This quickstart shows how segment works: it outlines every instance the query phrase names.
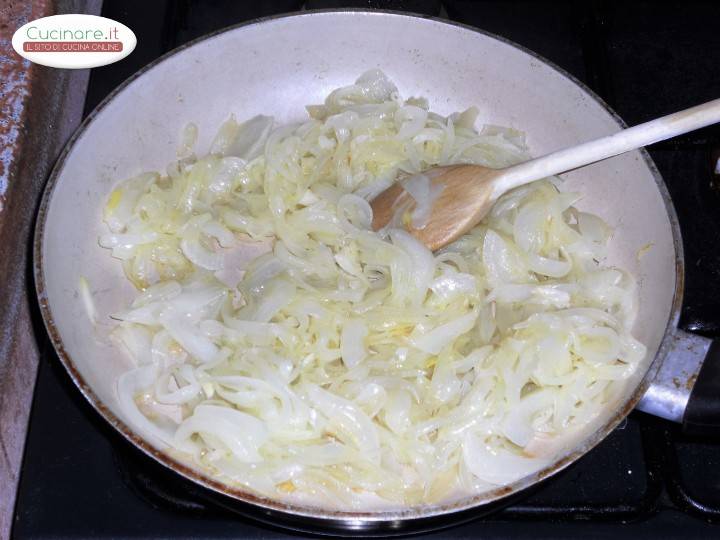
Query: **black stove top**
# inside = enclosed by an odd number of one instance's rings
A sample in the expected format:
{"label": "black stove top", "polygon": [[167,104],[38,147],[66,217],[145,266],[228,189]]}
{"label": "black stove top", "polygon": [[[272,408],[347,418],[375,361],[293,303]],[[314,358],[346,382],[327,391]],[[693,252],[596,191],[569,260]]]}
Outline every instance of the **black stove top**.
{"label": "black stove top", "polygon": [[[575,75],[603,97],[630,125],[720,96],[720,31],[720,2],[579,2],[474,0],[335,0],[239,2],[228,0],[105,0],[102,14],[125,23],[136,32],[140,46],[123,62],[93,70],[85,110],[89,111],[124,78],[166,51],[212,30],[254,18],[305,8],[354,7],[385,7],[441,16],[502,35],[533,50]],[[294,534],[255,522],[209,503],[204,491],[170,473],[128,445],[98,417],[73,386],[57,360],[36,315],[37,333],[43,350],[19,490],[13,534],[15,538],[279,538]],[[515,504],[490,516],[426,536],[442,538],[557,538],[627,536],[680,537],[719,537],[720,529],[711,523],[720,518],[720,441],[686,439],[674,426],[639,413],[635,413],[595,450]],[[720,130],[717,125],[656,146],[650,152],[670,189],[683,230],[686,258],[686,297],[680,324],[687,329],[720,338],[720,175],[712,176],[720,150]]]}

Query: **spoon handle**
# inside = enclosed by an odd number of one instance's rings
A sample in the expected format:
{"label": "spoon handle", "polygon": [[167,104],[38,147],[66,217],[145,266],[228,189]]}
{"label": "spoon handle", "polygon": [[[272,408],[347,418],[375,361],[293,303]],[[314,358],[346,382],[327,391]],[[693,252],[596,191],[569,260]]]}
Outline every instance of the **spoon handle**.
{"label": "spoon handle", "polygon": [[535,180],[558,174],[645,146],[716,123],[720,121],[720,98],[703,104],[625,129],[617,133],[554,152],[508,168],[500,175],[496,177],[492,199],[496,198],[506,191]]}

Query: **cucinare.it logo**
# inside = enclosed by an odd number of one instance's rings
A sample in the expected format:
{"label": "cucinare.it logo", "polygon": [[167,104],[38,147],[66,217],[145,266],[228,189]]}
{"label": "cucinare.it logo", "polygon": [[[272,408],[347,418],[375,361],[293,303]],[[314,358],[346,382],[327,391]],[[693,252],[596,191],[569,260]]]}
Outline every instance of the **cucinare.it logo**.
{"label": "cucinare.it logo", "polygon": [[136,45],[136,37],[128,27],[111,19],[93,15],[75,14],[50,16],[32,21],[19,28],[12,37],[13,48],[21,56],[35,63],[51,67],[76,69],[103,66],[123,59],[133,51]]}

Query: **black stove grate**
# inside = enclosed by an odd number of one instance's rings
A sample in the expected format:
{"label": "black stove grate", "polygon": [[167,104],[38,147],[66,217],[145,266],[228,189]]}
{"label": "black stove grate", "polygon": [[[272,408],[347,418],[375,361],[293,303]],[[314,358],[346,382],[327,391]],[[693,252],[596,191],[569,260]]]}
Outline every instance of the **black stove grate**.
{"label": "black stove grate", "polygon": [[[631,124],[720,96],[720,79],[713,74],[720,59],[719,2],[615,2],[601,1],[399,0],[275,0],[251,3],[226,0],[105,0],[103,14],[131,26],[142,45],[123,62],[93,70],[86,103],[88,113],[112,89],[139,68],[170,49],[213,30],[250,19],[303,8],[382,7],[438,15],[502,35],[541,54],[591,87]],[[15,538],[230,538],[279,538],[294,534],[250,521],[210,502],[205,491],[171,473],[130,446],[98,417],[75,389],[55,357],[37,318],[42,355],[14,524]],[[629,420],[580,461],[548,481],[519,502],[491,516],[429,535],[438,538],[559,538],[624,536],[711,537],[720,533],[710,522],[720,518],[720,444],[683,438],[674,427],[640,413],[632,413]],[[720,338],[720,194],[712,182],[712,156],[720,153],[720,129],[715,126],[654,147],[651,154],[664,177],[677,208],[685,239],[687,285],[682,324],[686,328]]]}

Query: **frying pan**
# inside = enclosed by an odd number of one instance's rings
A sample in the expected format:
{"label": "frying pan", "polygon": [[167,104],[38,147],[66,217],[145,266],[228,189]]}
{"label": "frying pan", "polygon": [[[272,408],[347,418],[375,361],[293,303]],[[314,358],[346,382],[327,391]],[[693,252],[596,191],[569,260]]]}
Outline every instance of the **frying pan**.
{"label": "frying pan", "polygon": [[[461,25],[399,13],[372,11],[320,11],[265,19],[221,31],[179,48],[141,70],[108,96],[85,121],[60,156],[45,190],[36,226],[34,268],[37,292],[47,331],[68,374],[93,407],[134,446],[183,477],[204,487],[220,503],[269,522],[306,530],[391,534],[432,528],[484,514],[571,464],[598,443],[635,407],[705,433],[718,424],[714,389],[720,388],[720,347],[705,338],[688,334],[676,328],[683,291],[683,250],[678,223],[664,183],[646,151],[636,151],[564,175],[566,189],[584,194],[578,206],[599,215],[616,229],[607,260],[634,273],[639,284],[639,314],[632,333],[647,346],[648,354],[636,375],[626,383],[615,405],[588,427],[579,440],[546,468],[506,486],[448,503],[377,511],[347,511],[289,504],[265,498],[214,479],[127,422],[118,405],[114,380],[131,365],[107,340],[106,315],[123,305],[132,292],[117,261],[98,246],[97,237],[104,231],[100,210],[115,181],[148,170],[159,170],[174,159],[179,135],[186,122],[196,122],[200,133],[197,148],[203,153],[219,125],[233,112],[240,119],[266,112],[282,123],[303,119],[305,103],[320,103],[330,90],[350,83],[367,69],[379,67],[393,79],[404,96],[427,95],[432,110],[445,114],[476,104],[481,122],[513,127],[525,131],[532,153],[541,154],[615,132],[623,126],[622,120],[577,80],[531,52],[501,38]],[[76,289],[81,274],[90,282],[101,320],[95,328],[90,322]]]}

